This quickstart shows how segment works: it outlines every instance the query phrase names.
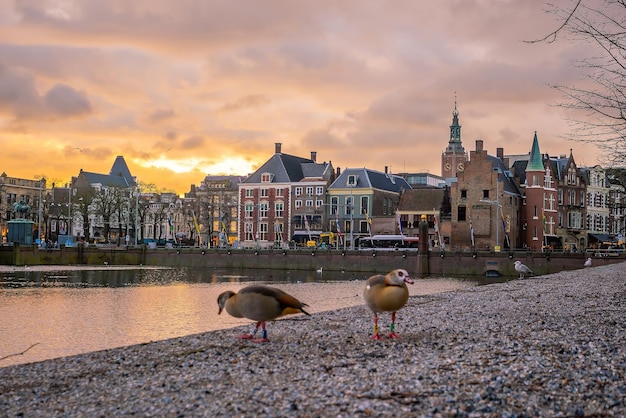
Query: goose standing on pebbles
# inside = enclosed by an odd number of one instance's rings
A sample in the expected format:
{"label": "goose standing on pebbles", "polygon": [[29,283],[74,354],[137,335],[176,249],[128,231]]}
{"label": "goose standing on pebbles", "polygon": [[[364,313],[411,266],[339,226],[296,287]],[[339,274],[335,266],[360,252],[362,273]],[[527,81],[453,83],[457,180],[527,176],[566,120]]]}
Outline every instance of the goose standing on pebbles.
{"label": "goose standing on pebbles", "polygon": [[371,277],[366,281],[366,285],[363,296],[368,306],[374,313],[374,334],[371,338],[375,340],[380,340],[384,338],[379,334],[378,319],[378,314],[382,312],[392,312],[391,318],[390,333],[386,336],[389,338],[399,338],[395,331],[395,326],[396,312],[404,306],[408,300],[409,294],[407,283],[412,284],[414,283],[405,269],[396,269],[385,275],[376,275]]}
{"label": "goose standing on pebbles", "polygon": [[[306,304],[301,302],[297,299],[281,290],[276,288],[260,285],[254,285],[243,288],[237,293],[230,291],[223,292],[218,297],[219,315],[224,309],[233,317],[250,319],[256,321],[254,331],[250,334],[243,334],[238,338],[251,339],[255,342],[268,342],[266,326],[266,321],[270,321],[282,316],[299,313],[310,314],[304,310]],[[252,339],[260,327],[262,328],[262,338],[258,339]]]}
{"label": "goose standing on pebbles", "polygon": [[592,265],[592,258],[587,258],[587,259],[584,263],[584,267],[591,267]]}

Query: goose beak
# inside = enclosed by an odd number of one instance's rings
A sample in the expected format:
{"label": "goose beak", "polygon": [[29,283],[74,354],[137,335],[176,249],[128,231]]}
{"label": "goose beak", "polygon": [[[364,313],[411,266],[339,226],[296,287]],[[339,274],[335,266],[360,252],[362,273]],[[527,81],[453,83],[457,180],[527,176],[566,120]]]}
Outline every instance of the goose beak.
{"label": "goose beak", "polygon": [[414,281],[408,276],[407,275],[404,279],[405,283],[412,284],[414,284]]}

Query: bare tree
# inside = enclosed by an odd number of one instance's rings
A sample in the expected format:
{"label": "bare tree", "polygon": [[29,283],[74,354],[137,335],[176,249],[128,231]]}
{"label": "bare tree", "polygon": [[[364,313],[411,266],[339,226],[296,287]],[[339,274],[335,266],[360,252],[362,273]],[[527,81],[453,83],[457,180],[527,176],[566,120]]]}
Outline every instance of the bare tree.
{"label": "bare tree", "polygon": [[556,84],[551,86],[563,94],[564,101],[558,106],[578,112],[573,121],[572,140],[593,143],[601,150],[606,164],[610,166],[626,164],[626,0],[571,0],[571,7],[564,8],[562,3],[556,4],[548,4],[547,12],[556,15],[562,23],[551,33],[540,39],[528,42],[555,42],[561,37],[571,42],[591,44],[596,54],[574,63],[581,71],[586,81],[579,85],[566,85]]}
{"label": "bare tree", "polygon": [[87,242],[91,242],[90,230],[91,222],[91,206],[96,196],[95,190],[91,187],[86,187],[84,188],[77,189],[77,193],[74,200],[73,206],[74,212],[79,214],[82,218],[83,234]]}

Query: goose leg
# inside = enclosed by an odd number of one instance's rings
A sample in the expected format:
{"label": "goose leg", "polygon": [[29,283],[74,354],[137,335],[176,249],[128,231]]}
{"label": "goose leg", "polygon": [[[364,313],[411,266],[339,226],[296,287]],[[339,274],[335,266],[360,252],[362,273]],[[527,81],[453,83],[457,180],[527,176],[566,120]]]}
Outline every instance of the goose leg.
{"label": "goose leg", "polygon": [[265,342],[269,342],[269,340],[267,337],[266,323],[264,322],[260,322],[262,329],[262,338],[252,340],[254,341],[252,342],[260,343]]}
{"label": "goose leg", "polygon": [[244,334],[239,336],[238,338],[243,339],[252,339],[258,330],[261,324],[261,322],[257,322],[253,331],[251,334]]}
{"label": "goose leg", "polygon": [[371,338],[371,339],[376,340],[381,340],[384,338],[379,334],[378,317],[377,313],[374,313],[374,334]]}
{"label": "goose leg", "polygon": [[390,333],[388,334],[388,338],[399,338],[399,335],[395,333],[395,326],[396,312],[393,312],[391,318]]}

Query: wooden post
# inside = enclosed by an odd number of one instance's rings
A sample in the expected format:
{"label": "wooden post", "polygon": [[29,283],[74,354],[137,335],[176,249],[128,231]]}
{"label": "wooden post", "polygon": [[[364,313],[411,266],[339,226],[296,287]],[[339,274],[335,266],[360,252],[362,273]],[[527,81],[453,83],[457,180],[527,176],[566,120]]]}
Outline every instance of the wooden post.
{"label": "wooden post", "polygon": [[422,215],[420,221],[418,225],[419,237],[418,251],[417,274],[420,276],[427,276],[430,274],[429,263],[429,257],[430,255],[428,237],[428,224],[426,220],[426,215]]}

